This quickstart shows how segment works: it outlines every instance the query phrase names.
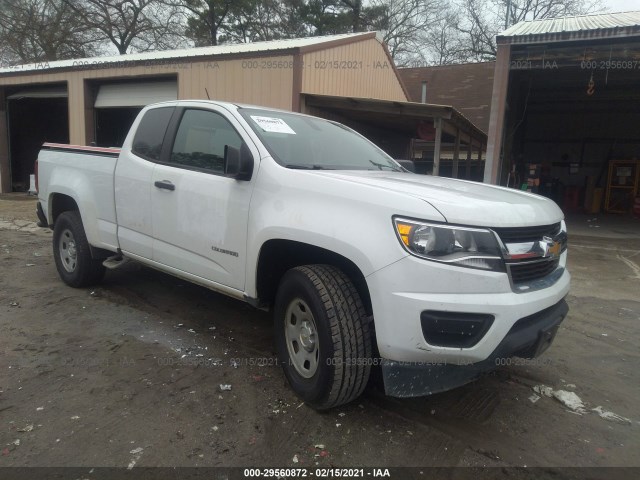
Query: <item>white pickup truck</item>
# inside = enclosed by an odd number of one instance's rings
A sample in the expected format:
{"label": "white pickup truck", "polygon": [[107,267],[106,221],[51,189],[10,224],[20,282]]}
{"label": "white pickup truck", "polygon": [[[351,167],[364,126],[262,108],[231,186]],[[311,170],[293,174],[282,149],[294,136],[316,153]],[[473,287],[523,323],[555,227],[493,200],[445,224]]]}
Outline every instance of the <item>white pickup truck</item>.
{"label": "white pickup truck", "polygon": [[71,287],[83,287],[101,281],[106,267],[116,268],[129,258],[260,307],[273,309],[276,350],[291,388],[311,406],[324,410],[350,401],[362,394],[373,367],[380,366],[386,394],[399,397],[427,395],[468,383],[512,356],[534,358],[548,347],[568,310],[565,300],[571,279],[566,267],[566,230],[562,212],[552,201],[532,194],[473,182],[411,174],[365,138],[339,123],[295,113],[212,101],[177,101],[148,106],[138,115],[121,150],[45,143],[37,163],[40,223],[54,229],[53,250],[59,275]]}

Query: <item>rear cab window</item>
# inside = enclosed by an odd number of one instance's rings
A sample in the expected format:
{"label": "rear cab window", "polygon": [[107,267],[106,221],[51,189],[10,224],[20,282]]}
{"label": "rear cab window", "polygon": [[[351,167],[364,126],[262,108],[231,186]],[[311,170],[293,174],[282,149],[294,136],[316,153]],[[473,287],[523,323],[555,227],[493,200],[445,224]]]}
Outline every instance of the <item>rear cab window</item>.
{"label": "rear cab window", "polygon": [[133,142],[132,151],[135,155],[151,161],[159,161],[163,143],[167,128],[176,107],[171,107],[164,107],[151,109],[146,112],[140,122],[136,131]]}

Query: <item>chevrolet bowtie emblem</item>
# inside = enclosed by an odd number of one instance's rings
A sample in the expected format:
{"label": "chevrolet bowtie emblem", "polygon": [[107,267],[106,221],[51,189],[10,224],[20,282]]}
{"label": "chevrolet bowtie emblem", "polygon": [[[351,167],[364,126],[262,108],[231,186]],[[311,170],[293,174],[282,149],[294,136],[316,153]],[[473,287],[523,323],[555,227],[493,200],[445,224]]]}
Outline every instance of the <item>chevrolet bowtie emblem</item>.
{"label": "chevrolet bowtie emblem", "polygon": [[559,257],[561,253],[561,246],[560,242],[558,242],[548,237],[544,237],[542,242],[541,242],[544,246],[543,253],[543,257],[553,257],[551,258]]}

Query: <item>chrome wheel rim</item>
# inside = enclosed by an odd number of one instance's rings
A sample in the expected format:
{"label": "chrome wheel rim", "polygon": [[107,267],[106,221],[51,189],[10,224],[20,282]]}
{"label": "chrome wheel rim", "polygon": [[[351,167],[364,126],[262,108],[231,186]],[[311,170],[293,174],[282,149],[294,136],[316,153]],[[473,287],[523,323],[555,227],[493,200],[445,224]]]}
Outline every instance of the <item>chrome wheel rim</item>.
{"label": "chrome wheel rim", "polygon": [[69,229],[65,229],[60,236],[59,245],[59,255],[63,266],[66,271],[70,273],[74,272],[77,266],[77,249],[75,239],[73,234]]}
{"label": "chrome wheel rim", "polygon": [[285,322],[285,337],[290,360],[297,372],[304,378],[310,378],[317,372],[319,355],[318,340],[317,330],[315,320],[307,303],[299,298],[295,298],[289,305],[286,311]]}

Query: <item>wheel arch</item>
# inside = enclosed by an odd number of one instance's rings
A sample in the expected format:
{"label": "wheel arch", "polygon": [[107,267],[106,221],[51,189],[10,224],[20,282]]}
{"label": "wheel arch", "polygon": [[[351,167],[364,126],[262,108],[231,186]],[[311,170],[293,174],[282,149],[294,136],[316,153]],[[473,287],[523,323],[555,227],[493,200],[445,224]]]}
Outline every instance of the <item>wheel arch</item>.
{"label": "wheel arch", "polygon": [[332,265],[340,269],[350,278],[358,292],[368,315],[372,315],[372,307],[370,295],[366,280],[360,268],[350,259],[333,251],[307,243],[283,239],[269,239],[261,246],[257,262],[256,277],[256,290],[258,303],[264,306],[271,305],[274,301],[279,283],[286,272],[292,268],[303,265],[318,264]]}
{"label": "wheel arch", "polygon": [[[49,196],[48,208],[49,212],[48,219],[49,227],[53,230],[56,221],[61,214],[68,211],[77,211],[80,216],[81,220],[83,220],[83,215],[76,200],[70,195],[63,193],[54,193]],[[92,258],[97,259],[105,259],[112,255],[113,253],[107,250],[95,247],[90,242],[89,246]],[[86,227],[85,228],[85,234],[87,234]]]}
{"label": "wheel arch", "polygon": [[49,212],[48,219],[50,227],[54,226],[57,219],[64,211],[76,211],[80,212],[79,206],[75,199],[71,196],[63,193],[51,193],[49,200]]}

